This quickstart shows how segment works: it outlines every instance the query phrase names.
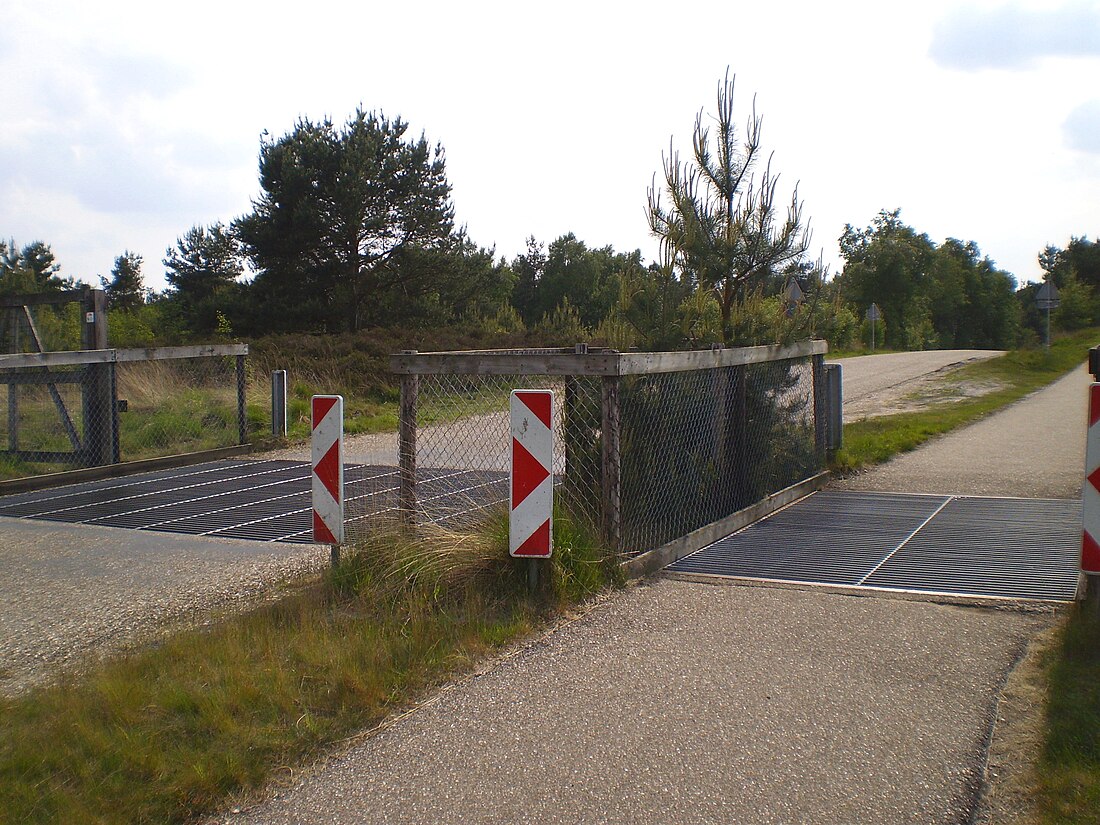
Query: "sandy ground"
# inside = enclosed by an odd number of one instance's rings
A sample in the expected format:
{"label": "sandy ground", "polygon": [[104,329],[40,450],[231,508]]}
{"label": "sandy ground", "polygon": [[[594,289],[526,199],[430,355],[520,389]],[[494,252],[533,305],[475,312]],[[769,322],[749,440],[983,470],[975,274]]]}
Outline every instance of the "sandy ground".
{"label": "sandy ground", "polygon": [[[408,715],[218,821],[237,823],[468,822],[952,823],[1028,821],[1026,770],[1037,741],[1036,639],[1048,638],[1057,616],[1052,609],[969,607],[836,593],[828,590],[704,585],[659,577],[610,597],[582,617],[441,693]],[[945,452],[922,462],[923,449],[852,481],[864,489],[972,491],[978,477],[1006,475],[992,493],[1016,496],[1069,494],[1079,471],[1074,438],[1081,422],[1081,374],[1075,373],[1043,392],[926,448]],[[1022,473],[1004,436],[1039,430],[1056,440],[1066,433],[1065,455],[1043,442]],[[898,476],[895,464],[917,460]]]}

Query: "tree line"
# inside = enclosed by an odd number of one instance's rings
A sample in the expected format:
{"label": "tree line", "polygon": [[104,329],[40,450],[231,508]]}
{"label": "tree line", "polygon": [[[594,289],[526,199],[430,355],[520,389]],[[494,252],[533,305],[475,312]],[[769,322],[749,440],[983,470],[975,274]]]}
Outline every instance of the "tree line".
{"label": "tree line", "polygon": [[[766,343],[811,335],[827,338],[835,349],[856,346],[867,334],[866,310],[873,302],[881,312],[878,340],[893,348],[1010,347],[1040,335],[1043,321],[1035,305],[1036,284],[1021,288],[972,242],[950,238],[939,244],[901,221],[900,210],[883,210],[863,229],[848,224],[839,240],[843,267],[834,277],[809,257],[810,231],[796,184],[789,199],[778,198],[779,177],[762,147],[762,118],[753,111],[742,131],[734,120],[734,81],[727,76],[718,86],[715,114],[699,111],[686,160],[670,150],[649,192],[646,206],[650,230],[660,243],[659,260],[646,263],[640,253],[590,246],[570,232],[546,243],[530,237],[525,251],[508,261],[474,242],[456,221],[443,146],[409,134],[406,121],[359,109],[343,124],[302,119],[282,138],[262,137],[259,154],[259,192],[249,213],[231,222],[192,227],[164,252],[165,292],[145,290],[142,257],[127,250],[116,258],[109,278],[101,278],[112,306],[112,336],[125,344],[197,340],[221,334],[255,337],[282,332],[345,333],[376,327],[431,328],[461,324],[508,332],[528,330],[565,343],[583,339],[653,349]],[[1049,245],[1038,256],[1043,269],[1062,297],[1055,324],[1070,330],[1100,319],[1100,249],[1086,238],[1074,237],[1064,249]],[[13,241],[0,244],[0,294],[71,289],[47,244],[38,241],[20,248]]]}

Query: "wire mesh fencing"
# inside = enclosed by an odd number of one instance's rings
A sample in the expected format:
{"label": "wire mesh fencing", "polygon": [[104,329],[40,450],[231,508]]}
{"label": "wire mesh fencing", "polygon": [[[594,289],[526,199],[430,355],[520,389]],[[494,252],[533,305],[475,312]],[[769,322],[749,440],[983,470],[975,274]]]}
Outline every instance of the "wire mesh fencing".
{"label": "wire mesh fencing", "polygon": [[248,438],[244,404],[244,344],[215,347],[183,347],[142,350],[109,350],[10,354],[0,356],[0,460],[5,477],[15,477],[214,450],[245,444]]}
{"label": "wire mesh fencing", "polygon": [[503,352],[406,354],[392,358],[391,367],[402,376],[402,433],[389,443],[388,462],[356,467],[346,481],[350,533],[369,531],[379,520],[447,523],[507,502],[511,442],[508,404],[513,389],[548,389],[555,393],[553,470],[557,512],[592,528],[615,551],[628,556],[661,546],[819,472],[825,461],[820,373],[824,342],[810,342],[801,345],[687,353],[619,353],[609,350],[536,350]]}

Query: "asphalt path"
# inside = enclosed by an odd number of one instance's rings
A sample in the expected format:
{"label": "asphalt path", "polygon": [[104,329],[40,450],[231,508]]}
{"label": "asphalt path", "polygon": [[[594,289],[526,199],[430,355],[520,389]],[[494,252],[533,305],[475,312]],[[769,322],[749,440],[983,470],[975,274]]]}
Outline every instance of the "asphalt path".
{"label": "asphalt path", "polygon": [[[237,823],[520,823],[633,822],[694,823],[970,823],[984,815],[982,798],[990,740],[1005,679],[1035,634],[1051,625],[1052,613],[1004,604],[999,609],[846,594],[823,589],[709,585],[658,577],[609,597],[581,617],[438,694],[407,715],[282,786],[270,788],[262,801],[216,820]],[[970,484],[958,474],[973,462],[989,464],[1005,450],[1003,421],[1023,418],[1025,429],[1076,428],[1082,419],[1081,375],[1076,375],[985,421],[979,434],[960,432],[969,452],[937,475],[929,469],[930,484]],[[1049,495],[1044,478],[1066,475],[1060,452],[1040,449],[1030,472],[1011,476],[998,493],[1019,496]],[[863,482],[906,488],[870,473]]]}
{"label": "asphalt path", "polygon": [[881,397],[893,388],[903,392],[921,378],[937,373],[946,368],[1002,355],[1004,351],[988,350],[933,350],[919,352],[889,353],[847,358],[838,361],[842,367],[842,390],[845,403],[861,401],[869,397]]}
{"label": "asphalt path", "polygon": [[1083,366],[1046,388],[989,417],[930,442],[918,450],[900,455],[862,475],[834,481],[832,487],[842,489],[1050,498],[1079,498],[1083,481],[1089,374]]}

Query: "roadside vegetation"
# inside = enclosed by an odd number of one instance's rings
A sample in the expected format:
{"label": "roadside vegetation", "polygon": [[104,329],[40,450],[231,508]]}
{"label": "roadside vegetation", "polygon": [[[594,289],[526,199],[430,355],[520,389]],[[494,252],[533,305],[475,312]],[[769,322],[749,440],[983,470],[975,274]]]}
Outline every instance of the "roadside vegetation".
{"label": "roadside vegetation", "polygon": [[[1020,398],[1079,364],[1100,323],[1100,244],[1074,236],[1064,248],[1048,246],[1038,256],[1047,282],[1062,292],[1052,318],[1039,313],[1037,283],[1020,287],[970,240],[934,241],[884,208],[865,229],[847,225],[839,241],[843,267],[834,277],[810,255],[805,207],[797,192],[779,192],[755,110],[741,134],[729,76],[718,85],[716,117],[700,113],[684,163],[672,144],[648,195],[647,220],[662,249],[658,260],[591,244],[567,231],[548,243],[534,237],[509,261],[475,242],[456,222],[442,146],[406,136],[407,123],[360,108],[342,124],[303,118],[281,137],[265,130],[259,149],[259,190],[251,212],[232,222],[191,227],[164,254],[165,291],[146,289],[141,255],[124,250],[102,283],[110,302],[110,346],[127,347],[248,340],[250,347],[247,405],[249,434],[260,448],[279,445],[269,432],[268,380],[272,369],[288,370],[290,441],[308,437],[308,398],[315,393],[342,393],[348,434],[396,430],[398,390],[386,368],[387,356],[398,351],[566,346],[583,341],[624,349],[663,350],[749,345],[816,337],[845,352],[967,347],[1017,349],[1002,359],[966,367],[957,377],[993,381],[1000,387],[989,395],[848,425],[833,469],[847,473],[881,461]],[[365,729],[616,580],[616,570],[589,536],[558,517],[555,558],[541,594],[526,593],[524,569],[507,559],[503,517],[456,533],[409,538],[388,533],[353,552],[320,582],[307,583],[281,602],[221,620],[0,704],[0,822],[181,822],[268,781],[275,766],[298,764],[334,742]],[[123,387],[133,404],[120,421],[123,457],[200,449],[235,435],[235,393],[198,391],[166,373],[159,382]],[[1069,699],[1085,636],[1074,619],[1067,627],[1066,646],[1052,660],[1052,740],[1043,767],[1058,795],[1083,800],[1079,812],[1096,811],[1096,694]],[[0,241],[0,295],[61,292],[79,284],[62,273],[48,244]],[[47,349],[76,349],[80,343],[78,307],[36,307],[5,329],[4,351]],[[0,476],[42,472],[44,468],[0,457]],[[478,413],[460,400],[425,417]],[[1048,353],[1036,348],[1050,325],[1060,336]],[[66,434],[50,429],[41,438],[64,449]],[[52,402],[40,397],[43,422],[53,415]],[[865,319],[873,303],[882,317],[873,326]]]}
{"label": "roadside vegetation", "polygon": [[1097,822],[1100,810],[1100,615],[1094,605],[1078,605],[1070,613],[1061,629],[1058,641],[1047,653],[1045,670],[1048,686],[1046,744],[1036,770],[1043,821],[1053,825],[1090,825]]}
{"label": "roadside vegetation", "polygon": [[261,787],[279,767],[301,764],[343,738],[360,734],[423,696],[435,686],[469,671],[473,664],[618,581],[618,569],[589,534],[560,513],[555,519],[555,555],[543,567],[539,591],[528,593],[526,564],[507,557],[507,513],[499,513],[459,531],[434,528],[417,534],[385,533],[358,547],[318,582],[305,583],[281,601],[174,635],[148,650],[91,666],[87,672],[65,676],[59,683],[0,701],[0,822],[25,823],[86,822],[181,822],[223,806],[230,797]]}
{"label": "roadside vegetation", "polygon": [[999,388],[981,396],[935,404],[919,411],[865,419],[844,424],[843,449],[837,452],[830,469],[838,473],[850,473],[887,460],[899,453],[913,450],[931,438],[972,422],[1001,408],[1044,386],[1082,364],[1089,347],[1100,343],[1100,328],[1092,328],[1057,337],[1048,350],[1034,347],[1009,352],[1004,356],[964,366],[952,374],[951,380],[959,382],[970,381],[993,384]]}

